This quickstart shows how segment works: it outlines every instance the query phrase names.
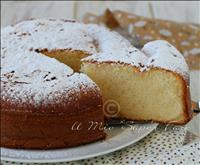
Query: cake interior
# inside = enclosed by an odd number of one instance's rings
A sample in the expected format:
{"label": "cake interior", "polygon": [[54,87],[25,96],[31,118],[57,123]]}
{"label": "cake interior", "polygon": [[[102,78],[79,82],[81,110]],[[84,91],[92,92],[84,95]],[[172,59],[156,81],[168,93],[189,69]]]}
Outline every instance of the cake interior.
{"label": "cake interior", "polygon": [[75,72],[79,72],[80,70],[81,63],[81,59],[88,56],[89,54],[89,53],[82,51],[76,50],[72,50],[74,51],[67,49],[63,50],[54,50],[50,51],[46,50],[41,50],[40,52],[45,55],[49,57],[54,58],[63,63],[67,65],[72,68]]}
{"label": "cake interior", "polygon": [[64,50],[49,51],[45,50],[40,52],[44,53],[43,54],[56,59],[65,64],[69,66],[77,72],[80,72],[80,67],[82,72],[86,73],[100,88],[102,93],[103,99],[104,102],[108,100],[113,100],[118,103],[120,107],[120,111],[117,116],[117,117],[129,119],[134,120],[152,120],[160,122],[173,123],[184,123],[185,119],[185,114],[182,114],[186,111],[184,104],[184,83],[182,78],[178,75],[172,72],[161,69],[153,68],[149,71],[141,72],[135,67],[129,65],[125,65],[114,63],[111,64],[105,63],[98,64],[89,62],[83,62],[81,65],[81,59],[90,55],[86,52],[75,50],[76,51]]}
{"label": "cake interior", "polygon": [[184,121],[184,100],[183,95],[184,84],[182,78],[174,73],[164,70],[155,68],[148,71],[142,72],[135,68],[129,65],[123,65],[115,63],[109,64],[106,63],[98,64],[88,62],[84,62],[82,66],[82,71],[86,73],[90,78],[98,84],[102,92],[104,102],[107,100],[113,100],[117,102],[120,107],[120,111],[118,116],[134,120],[151,120],[163,122],[180,122]]}

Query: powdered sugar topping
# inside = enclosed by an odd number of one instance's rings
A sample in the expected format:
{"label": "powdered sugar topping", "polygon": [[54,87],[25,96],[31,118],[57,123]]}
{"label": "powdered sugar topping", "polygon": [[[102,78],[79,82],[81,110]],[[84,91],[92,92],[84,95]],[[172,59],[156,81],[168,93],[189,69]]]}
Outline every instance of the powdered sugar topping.
{"label": "powdered sugar topping", "polygon": [[155,41],[147,43],[141,51],[132,46],[128,41],[115,32],[111,32],[107,29],[96,25],[88,24],[88,25],[72,21],[54,20],[31,20],[19,23],[14,26],[11,26],[1,29],[1,59],[2,61],[1,76],[2,81],[1,86],[2,91],[1,93],[2,99],[9,99],[13,101],[27,102],[28,101],[37,106],[47,103],[49,104],[53,100],[59,102],[63,92],[70,97],[72,93],[77,93],[84,87],[85,92],[89,89],[99,90],[97,86],[84,74],[74,73],[72,69],[56,60],[57,59],[50,58],[42,54],[38,50],[48,49],[49,51],[54,50],[63,49],[82,50],[92,55],[82,60],[84,61],[111,62],[117,62],[130,64],[137,67],[142,71],[151,67],[158,67],[174,71],[184,76],[188,74],[188,69],[183,57],[174,47],[165,41]]}
{"label": "powdered sugar topping", "polygon": [[[63,95],[68,98],[69,102],[74,99],[78,99],[80,92],[84,92],[91,91],[99,93],[99,89],[93,81],[89,77],[84,74],[75,73],[71,68],[53,58],[50,58],[35,50],[46,49],[50,50],[57,49],[71,49],[75,47],[76,50],[82,50],[90,52],[96,52],[95,48],[93,45],[93,38],[88,35],[85,35],[84,29],[76,27],[73,22],[38,20],[27,21],[22,22],[14,26],[10,26],[2,29],[1,34],[1,59],[2,63],[1,70],[1,100],[7,100],[9,99],[11,103],[15,104],[20,102],[21,104],[26,103],[38,107],[42,105],[49,104],[62,103]],[[78,30],[69,30],[74,28]]]}
{"label": "powdered sugar topping", "polygon": [[147,55],[148,55],[148,59],[146,65],[146,66],[151,67],[158,67],[173,71],[174,71],[180,74],[186,78],[188,78],[188,67],[181,53],[173,46],[166,41],[162,40],[156,40],[158,41],[153,41],[146,44],[144,46],[142,49],[143,52]]}
{"label": "powdered sugar topping", "polygon": [[144,47],[140,50],[131,46],[128,43],[126,46],[126,50],[124,47],[120,53],[118,53],[116,49],[111,53],[109,54],[103,53],[92,55],[82,60],[84,61],[88,61],[101,63],[104,62],[112,62],[129,64],[134,66],[139,67],[141,72],[147,70],[148,70],[153,67],[157,67],[173,71],[181,75],[185,78],[188,79],[188,67],[181,53],[174,47],[166,41],[162,40],[155,40],[157,41],[152,41],[144,45]]}

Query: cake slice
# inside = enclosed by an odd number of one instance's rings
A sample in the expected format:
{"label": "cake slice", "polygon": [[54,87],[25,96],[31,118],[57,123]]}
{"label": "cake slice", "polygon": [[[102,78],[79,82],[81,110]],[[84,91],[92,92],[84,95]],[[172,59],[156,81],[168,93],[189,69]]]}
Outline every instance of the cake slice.
{"label": "cake slice", "polygon": [[[130,49],[127,55],[111,54],[92,55],[82,60],[82,71],[98,84],[102,92],[104,103],[104,111],[106,116],[111,117],[116,117],[134,120],[145,121],[149,121],[147,120],[163,123],[184,124],[191,118],[188,82],[189,81],[187,65],[182,55],[171,45],[165,41],[153,41],[145,45],[141,51],[135,48]],[[110,114],[109,111],[113,111]]]}

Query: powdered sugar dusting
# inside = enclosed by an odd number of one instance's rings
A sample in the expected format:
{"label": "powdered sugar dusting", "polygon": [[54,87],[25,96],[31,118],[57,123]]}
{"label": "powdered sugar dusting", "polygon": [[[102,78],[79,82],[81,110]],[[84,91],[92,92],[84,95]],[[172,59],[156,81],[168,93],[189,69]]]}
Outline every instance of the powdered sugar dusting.
{"label": "powdered sugar dusting", "polygon": [[173,46],[166,41],[160,40],[156,40],[158,41],[153,41],[146,44],[144,46],[142,49],[143,52],[149,56],[146,66],[151,67],[158,67],[173,71],[174,71],[185,77],[187,80],[188,76],[188,67],[181,53]]}
{"label": "powdered sugar dusting", "polygon": [[[1,34],[1,59],[2,63],[1,70],[1,99],[9,102],[14,104],[18,103],[22,104],[25,103],[37,107],[47,104],[58,104],[62,103],[64,94],[64,99],[68,98],[69,102],[79,98],[81,92],[93,91],[99,94],[99,89],[93,81],[87,76],[83,74],[74,73],[72,69],[53,58],[50,58],[36,51],[39,49],[46,49],[50,50],[55,49],[59,49],[74,48],[78,50],[83,50],[92,52],[96,51],[92,42],[93,38],[88,35],[84,36],[85,34],[84,29],[78,29],[74,31],[70,32],[70,27],[73,28],[74,24],[71,22],[42,20],[34,20],[22,22],[12,27],[10,26],[2,29]],[[62,30],[67,32],[60,34]]]}
{"label": "powdered sugar dusting", "polygon": [[112,62],[119,63],[130,64],[137,67],[141,67],[140,66],[145,64],[147,60],[147,56],[139,50],[136,48],[132,47],[128,47],[126,51],[120,53],[114,50],[113,49],[113,53],[102,52],[98,54],[95,54],[91,56],[89,56],[83,59],[82,61],[88,61],[101,63],[104,62]]}
{"label": "powdered sugar dusting", "polygon": [[131,46],[128,44],[122,49],[120,53],[116,51],[118,50],[117,49],[113,50],[113,52],[109,54],[105,53],[101,53],[90,56],[82,60],[84,61],[99,62],[97,63],[108,62],[112,62],[129,64],[134,66],[139,67],[139,68],[141,72],[147,70],[148,70],[153,67],[157,67],[173,71],[181,75],[186,79],[188,79],[188,67],[184,59],[184,58],[178,50],[166,41],[160,40],[156,40],[158,41],[152,41],[144,45],[144,47],[140,50]]}
{"label": "powdered sugar dusting", "polygon": [[[108,62],[117,62],[129,64],[138,67],[142,71],[151,67],[158,67],[174,71],[184,76],[188,74],[188,69],[183,57],[174,47],[165,41],[155,41],[147,43],[141,51],[132,46],[128,41],[115,32],[111,32],[107,29],[96,25],[88,24],[88,25],[72,21],[54,20],[31,20],[19,23],[14,26],[11,26],[1,29],[1,58],[2,62],[1,75],[1,90],[2,88],[1,96],[3,100],[9,99],[13,102],[29,102],[35,106],[39,106],[43,104],[50,104],[54,100],[58,104],[62,101],[61,97],[64,95],[70,99],[74,99],[74,96],[84,89],[84,91],[90,90],[99,91],[99,89],[92,80],[90,80],[85,74],[74,73],[72,69],[54,59],[41,54],[39,50],[47,49],[48,50],[68,49],[85,51],[92,55],[82,60],[85,61]],[[69,97],[73,94],[73,98]]]}

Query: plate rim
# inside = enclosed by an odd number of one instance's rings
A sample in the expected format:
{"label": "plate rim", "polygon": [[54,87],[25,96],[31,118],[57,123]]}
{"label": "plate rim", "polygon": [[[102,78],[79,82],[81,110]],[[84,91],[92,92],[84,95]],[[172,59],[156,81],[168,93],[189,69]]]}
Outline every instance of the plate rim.
{"label": "plate rim", "polygon": [[[48,159],[41,160],[43,159],[30,159],[12,158],[2,156],[2,151],[1,154],[1,161],[17,162],[24,163],[59,163],[63,162],[78,161],[86,159],[93,158],[97,156],[101,156],[104,155],[120,150],[133,144],[141,140],[149,134],[154,130],[156,129],[159,124],[157,123],[150,123],[148,124],[152,124],[152,128],[148,131],[143,134],[138,138],[127,143],[123,145],[121,145],[112,149],[110,149],[106,151],[102,151],[97,153],[86,155],[81,156],[77,158],[62,158]],[[88,143],[90,144],[94,144],[95,146],[95,142],[93,143]],[[0,149],[4,148],[6,147],[1,147]],[[104,141],[106,140],[101,140]],[[9,149],[11,148],[6,148]],[[100,140],[99,142],[101,142]],[[79,147],[78,145],[77,147]],[[13,150],[15,150],[14,148]],[[59,150],[58,148],[57,150]]]}

